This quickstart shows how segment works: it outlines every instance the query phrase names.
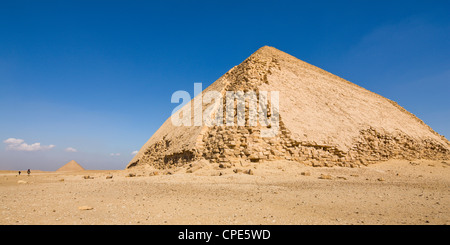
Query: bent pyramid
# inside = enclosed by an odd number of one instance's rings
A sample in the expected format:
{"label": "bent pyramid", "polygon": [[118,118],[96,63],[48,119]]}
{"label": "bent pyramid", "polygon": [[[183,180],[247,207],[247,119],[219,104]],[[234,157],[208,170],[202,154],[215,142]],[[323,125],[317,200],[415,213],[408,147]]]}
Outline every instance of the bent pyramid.
{"label": "bent pyramid", "polygon": [[60,168],[55,171],[80,171],[85,170],[84,168],[75,161],[73,160],[72,160]]}
{"label": "bent pyramid", "polygon": [[[279,121],[279,133],[274,137],[261,137],[261,131],[270,127],[260,124],[249,126],[247,112],[244,126],[217,125],[213,126],[175,126],[171,119],[173,115],[160,127],[129,163],[127,167],[151,165],[158,168],[169,168],[182,165],[194,160],[205,159],[215,163],[233,164],[242,161],[269,161],[281,159],[296,161],[319,166],[350,166],[371,163],[391,159],[450,159],[450,142],[395,102],[381,96],[276,49],[266,46],[259,49],[239,65],[234,67],[202,92],[217,91],[223,96],[228,91],[255,91],[260,99],[260,91],[278,91],[279,95],[278,109]],[[188,109],[197,110],[194,102],[184,106],[180,110]],[[222,113],[218,109],[215,115],[216,119]],[[203,103],[202,113],[206,110],[207,104]],[[227,104],[224,98],[220,106]],[[269,110],[267,116],[272,117]],[[191,122],[195,121],[192,114]]]}

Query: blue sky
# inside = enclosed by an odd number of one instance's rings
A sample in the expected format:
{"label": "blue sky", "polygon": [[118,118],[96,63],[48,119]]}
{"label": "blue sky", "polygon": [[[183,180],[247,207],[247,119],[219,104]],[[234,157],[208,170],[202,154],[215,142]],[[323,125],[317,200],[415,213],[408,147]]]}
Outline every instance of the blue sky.
{"label": "blue sky", "polygon": [[[202,82],[204,88],[263,45],[272,46],[397,102],[444,136],[450,138],[450,33],[450,1],[386,1],[382,0],[334,1],[154,1],[28,1],[0,1],[0,169],[29,169],[54,170],[73,159],[88,169],[123,169],[132,157],[132,152],[139,149],[169,116],[176,105],[170,103],[171,94],[177,90],[193,91],[193,83]],[[16,138],[8,144],[3,141]]]}

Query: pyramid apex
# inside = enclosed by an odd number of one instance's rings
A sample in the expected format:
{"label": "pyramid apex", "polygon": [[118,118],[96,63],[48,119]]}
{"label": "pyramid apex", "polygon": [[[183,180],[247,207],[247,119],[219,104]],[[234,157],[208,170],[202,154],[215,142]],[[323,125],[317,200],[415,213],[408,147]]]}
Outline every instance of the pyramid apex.
{"label": "pyramid apex", "polygon": [[276,48],[271,46],[266,45],[261,47],[254,53],[265,53],[280,52],[285,53],[281,51]]}
{"label": "pyramid apex", "polygon": [[258,56],[271,57],[289,57],[296,58],[276,48],[271,46],[266,45],[261,47],[253,53],[250,57]]}
{"label": "pyramid apex", "polygon": [[260,48],[258,49],[260,50],[267,49],[271,49],[271,48],[275,49],[276,48],[266,45],[265,45]]}

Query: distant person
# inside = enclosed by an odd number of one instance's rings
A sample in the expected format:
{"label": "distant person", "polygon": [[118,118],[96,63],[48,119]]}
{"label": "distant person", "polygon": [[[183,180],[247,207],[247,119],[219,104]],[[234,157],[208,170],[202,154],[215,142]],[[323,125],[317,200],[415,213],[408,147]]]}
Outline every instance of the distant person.
{"label": "distant person", "polygon": [[29,175],[30,175],[31,172],[29,168],[27,171],[28,176]]}
{"label": "distant person", "polygon": [[18,175],[22,174],[21,173],[21,171],[18,171]]}

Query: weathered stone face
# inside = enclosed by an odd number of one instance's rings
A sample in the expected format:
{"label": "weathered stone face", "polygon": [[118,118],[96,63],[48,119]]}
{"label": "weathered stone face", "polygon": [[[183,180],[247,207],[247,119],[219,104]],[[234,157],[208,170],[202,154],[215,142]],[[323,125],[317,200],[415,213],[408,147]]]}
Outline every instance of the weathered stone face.
{"label": "weathered stone face", "polygon": [[[351,167],[391,159],[450,159],[450,143],[444,137],[439,135],[413,115],[391,101],[270,47],[263,47],[239,65],[229,71],[204,91],[218,90],[223,96],[221,105],[225,107],[227,103],[224,96],[227,92],[252,91],[260,98],[260,91],[274,91],[278,89],[280,93],[280,104],[278,132],[274,137],[261,137],[261,131],[269,129],[273,125],[263,126],[259,121],[255,127],[250,122],[250,99],[245,100],[245,126],[237,126],[237,102],[232,109],[235,127],[227,125],[226,108],[222,108],[214,115],[222,120],[222,126],[205,126],[175,127],[167,120],[129,164],[128,168],[140,165],[148,164],[158,168],[168,168],[180,166],[199,159],[204,159],[222,166],[231,166],[242,161],[256,162],[281,160],[281,159],[301,162],[315,166],[346,166]],[[267,119],[274,117],[269,97],[267,108]]]}

